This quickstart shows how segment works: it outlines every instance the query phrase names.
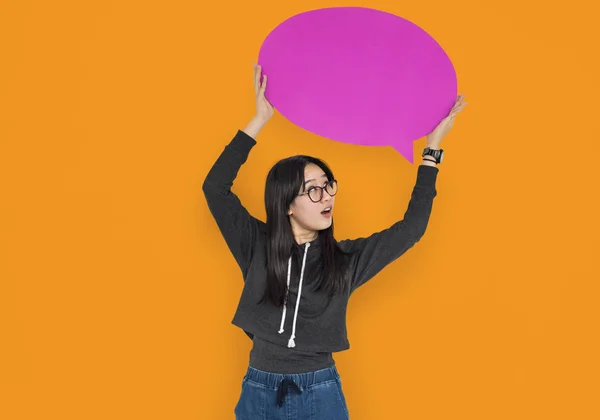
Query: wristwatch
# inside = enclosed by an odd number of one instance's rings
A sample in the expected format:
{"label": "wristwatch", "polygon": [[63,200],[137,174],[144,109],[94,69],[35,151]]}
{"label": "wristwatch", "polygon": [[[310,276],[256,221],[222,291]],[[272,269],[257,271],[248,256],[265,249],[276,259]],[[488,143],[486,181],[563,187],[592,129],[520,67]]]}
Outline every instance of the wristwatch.
{"label": "wristwatch", "polygon": [[423,151],[422,155],[423,157],[428,155],[434,157],[436,161],[438,164],[442,162],[444,154],[444,150],[442,149],[432,149],[428,147],[426,147]]}

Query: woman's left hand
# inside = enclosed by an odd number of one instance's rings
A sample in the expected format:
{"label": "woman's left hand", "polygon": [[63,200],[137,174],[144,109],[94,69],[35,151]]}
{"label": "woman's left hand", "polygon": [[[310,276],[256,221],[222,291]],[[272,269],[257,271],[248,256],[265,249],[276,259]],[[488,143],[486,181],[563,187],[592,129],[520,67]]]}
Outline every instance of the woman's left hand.
{"label": "woman's left hand", "polygon": [[427,135],[427,147],[434,149],[439,149],[440,144],[445,135],[446,135],[453,126],[456,115],[463,109],[467,102],[463,102],[464,97],[461,93],[457,98],[453,107],[448,116],[443,119],[440,123],[431,133]]}

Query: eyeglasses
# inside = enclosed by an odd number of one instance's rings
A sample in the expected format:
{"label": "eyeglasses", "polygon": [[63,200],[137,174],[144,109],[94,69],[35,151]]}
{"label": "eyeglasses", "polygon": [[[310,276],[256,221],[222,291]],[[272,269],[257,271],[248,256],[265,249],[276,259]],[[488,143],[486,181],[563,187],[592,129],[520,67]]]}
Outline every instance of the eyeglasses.
{"label": "eyeglasses", "polygon": [[300,196],[309,194],[308,195],[311,201],[316,203],[322,200],[323,194],[324,189],[330,196],[334,196],[338,190],[337,180],[333,180],[325,183],[325,187],[315,186],[311,187],[306,192],[298,194]]}

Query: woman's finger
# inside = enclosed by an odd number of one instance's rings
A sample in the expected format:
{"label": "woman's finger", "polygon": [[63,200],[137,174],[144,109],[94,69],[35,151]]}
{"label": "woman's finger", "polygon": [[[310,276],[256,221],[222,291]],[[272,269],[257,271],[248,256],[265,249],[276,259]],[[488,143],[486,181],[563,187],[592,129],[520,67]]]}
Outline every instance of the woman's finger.
{"label": "woman's finger", "polygon": [[451,111],[452,112],[454,112],[462,110],[467,103],[468,102],[466,102],[459,104],[455,105]]}
{"label": "woman's finger", "polygon": [[255,89],[257,93],[258,93],[260,86],[261,70],[261,66],[259,65],[257,65],[255,71]]}
{"label": "woman's finger", "polygon": [[458,107],[462,105],[462,102],[464,98],[464,95],[459,95],[457,98],[453,107],[454,108]]}
{"label": "woman's finger", "polygon": [[260,92],[260,93],[263,97],[266,89],[267,83],[267,74],[263,75],[263,81]]}
{"label": "woman's finger", "polygon": [[464,106],[466,103],[451,112],[450,115],[451,118],[455,118],[457,114],[463,110]]}
{"label": "woman's finger", "polygon": [[253,83],[256,90],[256,63],[253,62]]}

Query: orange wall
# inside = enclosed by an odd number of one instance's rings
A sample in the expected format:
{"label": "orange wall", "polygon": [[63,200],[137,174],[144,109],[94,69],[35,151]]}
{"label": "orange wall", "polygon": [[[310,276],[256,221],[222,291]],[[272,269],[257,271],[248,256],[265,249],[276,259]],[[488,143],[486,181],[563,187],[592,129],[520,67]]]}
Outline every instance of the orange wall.
{"label": "orange wall", "polygon": [[[222,149],[253,114],[252,63],[265,36],[282,20],[309,9],[341,5],[330,1],[199,2],[195,1],[1,1],[0,11],[0,419],[232,419],[248,357],[251,341],[231,323],[243,282],[209,212],[201,190],[202,180]],[[398,2],[375,1],[343,3],[382,9],[402,16],[425,28],[446,50],[456,66],[460,91],[469,103],[442,144],[447,153],[438,178],[438,194],[427,234],[415,247],[353,295],[347,315],[351,350],[336,355],[352,419],[600,419],[599,396],[598,289],[599,222],[597,157],[598,63],[593,57],[599,35],[592,2],[505,2],[457,1]],[[277,114],[261,134],[234,188],[252,214],[264,219],[263,194],[265,173],[277,159],[297,153],[315,154],[331,164],[341,184],[335,214],[337,239],[367,235],[397,222],[407,207],[417,170],[391,148],[367,148],[332,142],[299,129]],[[425,142],[424,138],[415,143],[416,162]]]}

